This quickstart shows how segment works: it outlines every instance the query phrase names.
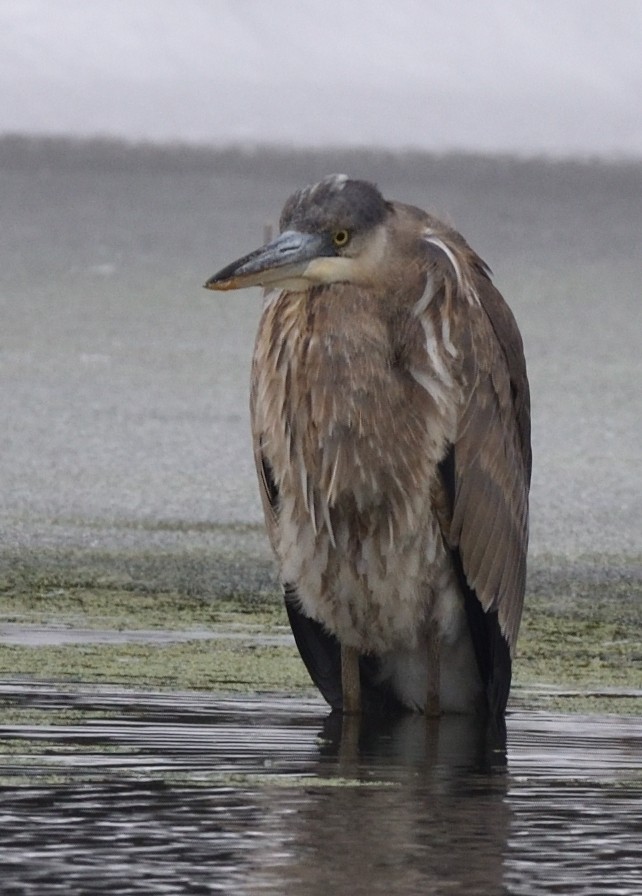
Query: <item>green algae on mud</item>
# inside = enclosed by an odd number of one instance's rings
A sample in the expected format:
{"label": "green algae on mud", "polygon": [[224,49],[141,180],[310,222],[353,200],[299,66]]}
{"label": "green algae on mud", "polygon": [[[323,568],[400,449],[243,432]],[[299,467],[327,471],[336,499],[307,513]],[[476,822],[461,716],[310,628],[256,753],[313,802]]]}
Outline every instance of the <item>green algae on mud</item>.
{"label": "green algae on mud", "polygon": [[[0,674],[61,681],[82,681],[154,688],[197,689],[238,692],[293,690],[310,687],[309,679],[287,634],[289,629],[284,608],[274,596],[231,597],[210,601],[174,593],[156,594],[104,589],[45,587],[38,594],[9,591],[0,596],[0,633],[3,622],[24,625],[24,644],[5,644],[0,652]],[[78,643],[58,644],[53,636],[50,643],[29,644],[30,626],[48,625],[88,631],[86,641]],[[92,640],[91,629],[137,634],[136,641],[115,638],[103,643]],[[185,637],[172,641],[171,632],[183,632]],[[282,637],[275,643],[269,640],[269,635]],[[189,638],[195,630],[199,637]]]}
{"label": "green algae on mud", "polygon": [[[268,591],[229,594],[215,598],[185,595],[177,591],[132,590],[41,580],[31,585],[13,583],[0,594],[0,675],[61,682],[107,683],[131,687],[243,693],[270,692],[313,693],[310,682],[290,634],[281,596]],[[513,701],[567,710],[642,714],[642,580],[636,576],[578,576],[573,569],[552,572],[544,563],[530,580],[514,671]],[[47,627],[82,633],[73,643],[58,643],[54,637],[47,641]],[[134,634],[136,638],[107,638],[102,641],[91,638],[92,631]],[[24,630],[24,639],[2,637],[8,624]],[[39,625],[40,638],[30,644],[29,631]]]}
{"label": "green algae on mud", "polygon": [[513,698],[553,710],[631,714],[642,714],[642,577],[637,559],[622,571],[613,563],[600,563],[598,559],[576,566],[566,563],[556,568],[555,563],[543,558],[530,577],[514,667],[514,683]]}
{"label": "green algae on mud", "polygon": [[156,628],[181,630],[244,620],[258,626],[287,623],[285,611],[273,593],[232,594],[211,599],[186,595],[177,591],[155,591],[107,587],[89,584],[79,585],[58,580],[42,580],[30,586],[13,583],[0,593],[0,622],[19,621],[34,623],[67,623],[92,628],[109,628],[116,630]]}

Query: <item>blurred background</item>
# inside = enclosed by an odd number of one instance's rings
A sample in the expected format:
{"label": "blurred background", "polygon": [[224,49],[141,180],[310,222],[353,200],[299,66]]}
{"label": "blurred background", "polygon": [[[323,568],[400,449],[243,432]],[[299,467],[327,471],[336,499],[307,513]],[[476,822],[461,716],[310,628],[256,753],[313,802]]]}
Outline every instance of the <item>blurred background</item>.
{"label": "blurred background", "polygon": [[372,146],[440,151],[457,149],[528,154],[638,156],[642,153],[642,8],[638,0],[564,0],[563,4],[540,0],[399,0],[395,2],[285,0],[269,4],[256,0],[85,0],[0,0],[0,124],[1,130],[42,134],[105,135],[141,140],[195,142],[220,145]]}
{"label": "blurred background", "polygon": [[635,0],[542,2],[533,0],[352,2],[229,0],[57,0],[0,0],[0,512],[2,575],[35,577],[56,570],[92,581],[117,579],[208,592],[273,584],[251,459],[247,405],[250,356],[261,303],[259,291],[227,296],[208,295],[200,286],[217,268],[257,245],[292,190],[335,170],[375,180],[386,196],[426,207],[456,226],[489,264],[523,331],[533,395],[532,569],[558,562],[617,576],[640,570],[642,515],[640,309],[642,206],[642,5]]}

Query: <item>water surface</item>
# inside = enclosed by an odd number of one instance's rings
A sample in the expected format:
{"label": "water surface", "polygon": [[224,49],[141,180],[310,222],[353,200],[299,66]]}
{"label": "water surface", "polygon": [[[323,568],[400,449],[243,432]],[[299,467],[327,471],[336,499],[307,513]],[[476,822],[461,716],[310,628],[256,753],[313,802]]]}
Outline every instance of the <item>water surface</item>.
{"label": "water surface", "polygon": [[5,724],[0,725],[0,859],[5,893],[175,893],[536,894],[639,894],[642,890],[642,718],[569,715],[520,710],[509,715],[506,751],[478,736],[464,720],[451,719],[434,726],[412,716],[386,726],[346,724],[329,716],[320,700],[267,695],[238,699],[194,692],[176,693],[11,681],[0,688]]}

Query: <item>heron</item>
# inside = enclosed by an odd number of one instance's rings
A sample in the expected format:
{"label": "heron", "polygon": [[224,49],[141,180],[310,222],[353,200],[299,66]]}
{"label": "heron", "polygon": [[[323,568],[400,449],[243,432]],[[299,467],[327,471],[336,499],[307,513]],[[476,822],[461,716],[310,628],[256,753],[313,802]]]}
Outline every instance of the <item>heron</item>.
{"label": "heron", "polygon": [[278,237],[221,269],[204,286],[217,291],[263,286],[263,307],[252,360],[250,408],[254,456],[269,539],[278,562],[286,608],[296,645],[314,683],[332,708],[348,714],[411,709],[435,718],[444,713],[472,713],[504,719],[525,588],[531,460],[529,387],[521,335],[511,310],[492,282],[490,270],[456,230],[415,206],[385,199],[376,184],[335,174],[295,192],[283,205]]}

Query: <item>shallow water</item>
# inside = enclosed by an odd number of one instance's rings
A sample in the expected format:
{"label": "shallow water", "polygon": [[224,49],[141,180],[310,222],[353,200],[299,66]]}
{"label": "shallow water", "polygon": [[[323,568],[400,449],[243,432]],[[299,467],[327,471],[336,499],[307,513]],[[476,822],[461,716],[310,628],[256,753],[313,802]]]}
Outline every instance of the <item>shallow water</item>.
{"label": "shallow water", "polygon": [[509,715],[506,753],[482,740],[461,718],[432,725],[411,716],[387,727],[346,725],[328,716],[321,701],[268,696],[239,700],[194,693],[161,693],[14,681],[0,687],[4,723],[0,728],[0,854],[4,893],[322,893],[639,894],[642,890],[642,718],[584,716],[518,711]]}

